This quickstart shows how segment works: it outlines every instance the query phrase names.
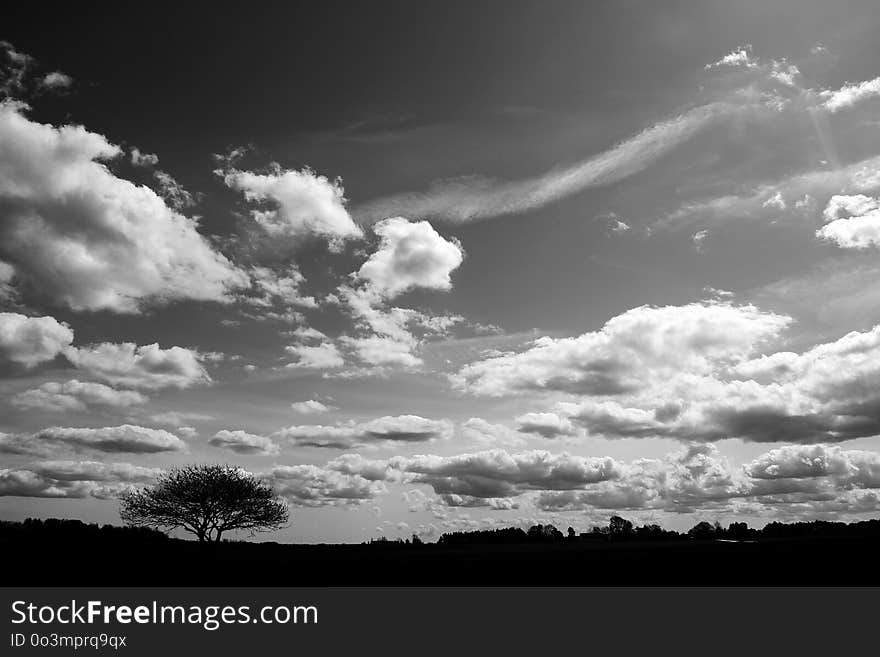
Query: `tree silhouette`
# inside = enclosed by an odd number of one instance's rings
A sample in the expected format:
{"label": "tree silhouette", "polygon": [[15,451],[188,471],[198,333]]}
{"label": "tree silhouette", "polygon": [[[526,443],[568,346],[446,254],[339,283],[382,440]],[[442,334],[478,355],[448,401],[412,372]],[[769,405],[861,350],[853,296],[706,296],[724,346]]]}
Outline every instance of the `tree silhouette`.
{"label": "tree silhouette", "polygon": [[609,534],[613,537],[619,537],[630,536],[633,532],[633,526],[632,522],[616,515],[610,518],[609,525]]}
{"label": "tree silhouette", "polygon": [[231,530],[268,531],[280,529],[289,520],[288,507],[285,501],[275,495],[270,485],[255,478],[252,474],[228,465],[192,465],[173,469],[161,475],[154,486],[124,493],[121,497],[120,517],[130,526],[172,529],[180,528],[197,536],[200,542],[219,542],[223,533]]}

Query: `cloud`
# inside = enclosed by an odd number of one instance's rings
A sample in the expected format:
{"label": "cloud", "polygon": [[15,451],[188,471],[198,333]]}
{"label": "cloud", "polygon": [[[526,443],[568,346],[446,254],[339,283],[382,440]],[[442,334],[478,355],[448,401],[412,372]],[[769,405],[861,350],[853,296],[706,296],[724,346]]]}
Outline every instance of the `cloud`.
{"label": "cloud", "polygon": [[374,228],[381,239],[378,246],[353,277],[360,284],[357,288],[345,284],[338,287],[338,297],[354,318],[359,335],[340,337],[340,343],[352,350],[358,359],[369,365],[381,367],[390,366],[413,368],[423,364],[416,352],[423,341],[412,332],[419,329],[424,334],[444,334],[453,326],[465,320],[458,315],[432,315],[409,308],[389,307],[388,300],[416,288],[446,291],[452,288],[451,274],[463,261],[464,253],[457,241],[444,239],[428,222],[414,222],[398,217],[379,222]]}
{"label": "cloud", "polygon": [[51,451],[50,446],[36,441],[31,436],[24,434],[11,434],[0,431],[0,454],[5,454],[35,456],[47,456]]}
{"label": "cloud", "polygon": [[741,360],[755,352],[760,345],[778,336],[789,323],[791,318],[761,311],[753,306],[736,306],[728,303],[706,302],[677,306],[654,307],[643,306],[628,311],[608,321],[602,329],[573,338],[539,338],[524,352],[499,355],[465,365],[453,378],[453,383],[460,388],[475,394],[495,396],[538,390],[566,392],[585,395],[616,395],[641,389],[652,379],[685,369],[692,372],[710,372],[717,362]]}
{"label": "cloud", "polygon": [[303,295],[299,288],[305,283],[305,278],[295,265],[289,265],[284,273],[275,271],[267,267],[255,266],[249,270],[252,282],[252,296],[242,296],[242,300],[249,305],[266,308],[271,308],[277,305],[287,308],[291,307],[316,308],[318,304],[314,297]]}
{"label": "cloud", "polygon": [[278,455],[280,449],[271,439],[266,437],[248,433],[241,430],[220,430],[208,441],[212,446],[228,449],[240,454]]}
{"label": "cloud", "polygon": [[26,469],[12,470],[6,469],[0,470],[0,496],[42,497],[53,498],[79,498],[92,497],[100,499],[106,499],[118,496],[121,492],[132,489],[133,484],[151,482],[162,470],[136,466],[126,463],[106,463],[90,461],[45,461],[30,466]]}
{"label": "cloud", "polygon": [[464,440],[484,446],[505,446],[516,447],[521,445],[525,442],[522,436],[512,429],[504,425],[491,423],[481,418],[473,417],[461,424],[460,429],[461,435]]}
{"label": "cloud", "polygon": [[186,348],[176,346],[164,349],[155,344],[140,346],[133,343],[101,343],[85,347],[67,349],[66,356],[75,366],[97,378],[115,385],[152,390],[170,387],[181,389],[210,382],[210,377],[202,365],[199,352]]}
{"label": "cloud", "polygon": [[52,71],[43,76],[38,85],[43,89],[56,90],[69,89],[73,84],[73,78],[67,74],[60,71]]}
{"label": "cloud", "polygon": [[284,348],[286,352],[297,358],[297,362],[286,364],[287,368],[294,368],[330,369],[342,367],[345,362],[336,345],[331,342],[324,342],[317,345],[289,345]]}
{"label": "cloud", "polygon": [[185,443],[173,434],[166,431],[127,424],[113,427],[93,428],[51,427],[37,432],[32,438],[36,440],[68,445],[77,448],[82,448],[111,453],[122,452],[145,454],[172,451],[183,451],[186,447]]}
{"label": "cloud", "polygon": [[755,442],[785,442],[805,444],[843,441],[880,434],[880,326],[864,332],[852,332],[836,340],[816,345],[799,353],[767,349],[783,340],[782,331],[791,323],[789,317],[760,311],[755,307],[716,302],[664,308],[639,307],[612,319],[602,329],[574,338],[540,338],[523,352],[501,354],[465,365],[452,379],[459,388],[477,395],[500,396],[540,391],[557,399],[553,412],[593,436],[608,438],[635,438],[658,437],[701,442],[734,438]]}
{"label": "cloud", "polygon": [[565,490],[581,488],[585,485],[619,477],[622,471],[619,463],[608,457],[597,458],[576,456],[565,453],[555,455],[542,449],[512,454],[500,449],[489,450],[446,457],[431,455],[422,455],[410,457],[396,457],[390,460],[393,466],[405,474],[409,482],[429,484],[438,495],[456,495],[468,498],[495,498],[516,496],[530,490]]}
{"label": "cloud", "polygon": [[10,42],[0,40],[0,96],[15,97],[21,94],[25,89],[29,74],[35,62],[32,57],[16,49]]}
{"label": "cloud", "polygon": [[109,463],[94,461],[43,461],[29,467],[34,472],[45,477],[61,481],[125,482],[143,483],[152,481],[161,473],[162,469],[142,467],[126,463]]}
{"label": "cloud", "polygon": [[293,504],[300,506],[312,507],[350,505],[356,505],[372,499],[388,491],[383,481],[371,480],[356,474],[348,474],[335,470],[313,465],[276,466],[266,477],[273,485],[277,493],[283,496]]}
{"label": "cloud", "polygon": [[569,511],[596,508],[608,510],[637,509],[659,509],[679,513],[691,513],[700,509],[717,508],[744,494],[742,477],[733,471],[727,459],[719,454],[714,445],[690,445],[661,459],[643,459],[619,466],[619,476],[586,487],[582,490],[542,491],[535,502],[543,511]]}
{"label": "cloud", "polygon": [[561,436],[569,436],[574,435],[578,432],[569,419],[560,416],[554,413],[527,413],[520,416],[515,419],[518,425],[518,431],[525,433],[533,433],[541,436],[545,438],[555,438]]}
{"label": "cloud", "polygon": [[300,171],[282,169],[278,164],[272,164],[268,173],[262,174],[230,168],[217,171],[227,186],[244,194],[246,200],[259,206],[251,212],[252,219],[271,237],[302,237],[308,235],[319,235],[335,241],[362,237],[362,230],[354,223],[345,206],[346,202],[340,180],[332,181],[307,168]]}
{"label": "cloud", "polygon": [[822,215],[828,223],[816,231],[816,236],[821,239],[833,242],[843,249],[859,249],[880,246],[880,200],[860,194],[858,195],[836,195],[831,198]]}
{"label": "cloud", "polygon": [[5,172],[0,181],[0,257],[15,267],[17,283],[54,303],[66,305],[74,310],[108,310],[124,313],[137,313],[145,302],[161,303],[181,299],[230,301],[230,291],[248,284],[247,276],[213,248],[198,231],[196,221],[174,211],[154,192],[113,175],[104,163],[122,154],[120,148],[81,126],[56,127],[28,120],[20,103],[0,103],[0,167]]}
{"label": "cloud", "polygon": [[130,159],[133,166],[149,168],[157,166],[159,162],[159,157],[155,154],[141,152],[139,148],[133,147],[130,153]]}
{"label": "cloud", "polygon": [[734,113],[736,106],[724,103],[714,103],[694,108],[674,118],[657,124],[604,152],[567,167],[555,169],[537,177],[511,182],[476,176],[437,181],[425,192],[404,193],[376,200],[355,208],[355,216],[364,221],[374,221],[400,215],[433,218],[454,223],[462,223],[533,210],[592,187],[609,185],[642,171],[683,143]]}
{"label": "cloud", "polygon": [[51,316],[37,317],[29,317],[16,313],[1,312],[0,317],[0,360],[4,360],[31,368],[41,363],[49,361],[66,352],[74,338],[73,332],[67,324],[59,322]]}
{"label": "cloud", "polygon": [[853,84],[848,84],[834,91],[827,90],[819,93],[819,97],[823,99],[823,107],[832,113],[849,108],[865,100],[873,98],[880,97],[880,76],[871,80],[861,82]]}
{"label": "cloud", "polygon": [[745,470],[751,478],[763,480],[798,479],[832,478],[836,488],[843,486],[849,487],[880,488],[880,453],[858,450],[845,450],[838,446],[828,446],[819,444],[810,446],[798,445],[789,445],[766,453],[744,466]]}
{"label": "cloud", "polygon": [[123,407],[146,403],[149,399],[139,392],[130,390],[118,390],[99,383],[87,382],[72,379],[62,383],[56,382],[47,382],[36,388],[21,392],[11,398],[10,403],[16,407],[54,412],[68,412],[85,410],[91,405],[98,405],[114,407]]}
{"label": "cloud", "polygon": [[711,64],[707,64],[704,68],[708,70],[719,67],[734,67],[757,68],[759,63],[751,56],[752,46],[747,44],[738,48],[724,56],[717,61]]}
{"label": "cloud", "polygon": [[331,408],[319,401],[315,400],[308,400],[304,401],[291,403],[292,409],[298,413],[305,414],[324,413],[330,410]]}
{"label": "cloud", "polygon": [[281,430],[275,434],[278,438],[286,439],[296,446],[305,447],[318,447],[336,449],[348,449],[353,447],[378,444],[418,443],[447,438],[452,434],[452,424],[445,420],[436,421],[413,415],[401,415],[399,416],[386,416],[365,422],[350,422],[333,425],[294,425]]}
{"label": "cloud", "polygon": [[706,441],[736,438],[748,441],[805,443],[836,442],[880,434],[880,395],[875,394],[874,381],[880,381],[880,326],[865,333],[853,332],[833,342],[820,344],[801,353],[777,352],[729,364],[704,375],[685,371],[673,373],[638,392],[615,399],[585,399],[579,402],[559,402],[557,409],[592,434],[610,438],[666,437],[684,440]]}
{"label": "cloud", "polygon": [[393,298],[404,292],[416,288],[443,290],[450,290],[452,286],[450,274],[461,265],[464,255],[462,248],[457,242],[445,239],[426,221],[411,222],[402,217],[394,217],[376,223],[372,229],[381,239],[379,246],[362,265],[357,274],[357,278],[366,282],[369,289],[384,298]]}

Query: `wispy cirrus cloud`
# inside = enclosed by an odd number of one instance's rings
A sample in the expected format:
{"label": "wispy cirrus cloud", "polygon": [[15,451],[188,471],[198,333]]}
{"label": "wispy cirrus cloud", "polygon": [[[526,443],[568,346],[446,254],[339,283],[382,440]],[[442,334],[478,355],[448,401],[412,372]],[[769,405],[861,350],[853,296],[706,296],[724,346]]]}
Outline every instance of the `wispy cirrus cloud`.
{"label": "wispy cirrus cloud", "polygon": [[603,152],[566,167],[562,167],[535,177],[516,181],[505,181],[482,176],[466,176],[434,182],[427,191],[402,193],[368,202],[354,209],[353,214],[362,222],[371,222],[399,215],[430,218],[455,223],[464,223],[533,210],[589,188],[612,184],[646,169],[662,157],[707,128],[732,115],[738,109],[734,103],[716,102],[693,108],[671,119],[659,123]]}

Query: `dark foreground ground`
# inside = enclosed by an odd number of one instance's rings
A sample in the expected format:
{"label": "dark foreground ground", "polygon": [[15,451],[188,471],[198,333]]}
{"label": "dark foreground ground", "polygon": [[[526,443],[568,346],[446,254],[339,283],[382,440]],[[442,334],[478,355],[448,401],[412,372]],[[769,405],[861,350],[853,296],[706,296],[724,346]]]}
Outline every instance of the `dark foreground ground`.
{"label": "dark foreground ground", "polygon": [[541,544],[487,545],[386,544],[346,545],[297,545],[270,543],[223,543],[209,546],[147,534],[136,538],[122,532],[12,531],[0,530],[0,552],[5,556],[4,585],[141,586],[245,585],[256,586],[305,586],[550,585],[880,585],[880,536],[870,535],[759,538],[751,541],[694,540],[686,538],[658,541],[569,541]]}

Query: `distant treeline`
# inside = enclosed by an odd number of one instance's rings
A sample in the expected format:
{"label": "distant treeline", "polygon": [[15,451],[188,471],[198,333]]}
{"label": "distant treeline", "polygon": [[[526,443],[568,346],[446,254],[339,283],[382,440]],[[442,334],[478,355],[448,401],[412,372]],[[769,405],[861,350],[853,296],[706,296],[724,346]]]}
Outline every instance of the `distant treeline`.
{"label": "distant treeline", "polygon": [[725,528],[719,523],[700,522],[685,533],[665,529],[655,524],[648,524],[636,527],[633,523],[618,516],[613,516],[607,526],[593,527],[589,532],[578,533],[570,526],[565,534],[552,525],[535,525],[526,530],[519,528],[507,528],[446,533],[440,536],[438,543],[444,545],[546,543],[581,542],[601,540],[610,541],[636,541],[640,540],[655,541],[692,539],[697,540],[755,540],[759,538],[869,536],[880,537],[880,520],[876,519],[851,523],[820,521],[785,523],[771,522],[761,529],[751,528],[744,522],[733,522]]}
{"label": "distant treeline", "polygon": [[120,526],[106,524],[102,526],[95,523],[88,523],[75,519],[41,519],[29,518],[21,522],[11,521],[0,521],[0,538],[6,540],[20,538],[24,540],[51,540],[61,538],[74,541],[133,542],[169,541],[169,536],[157,530],[147,528]]}

